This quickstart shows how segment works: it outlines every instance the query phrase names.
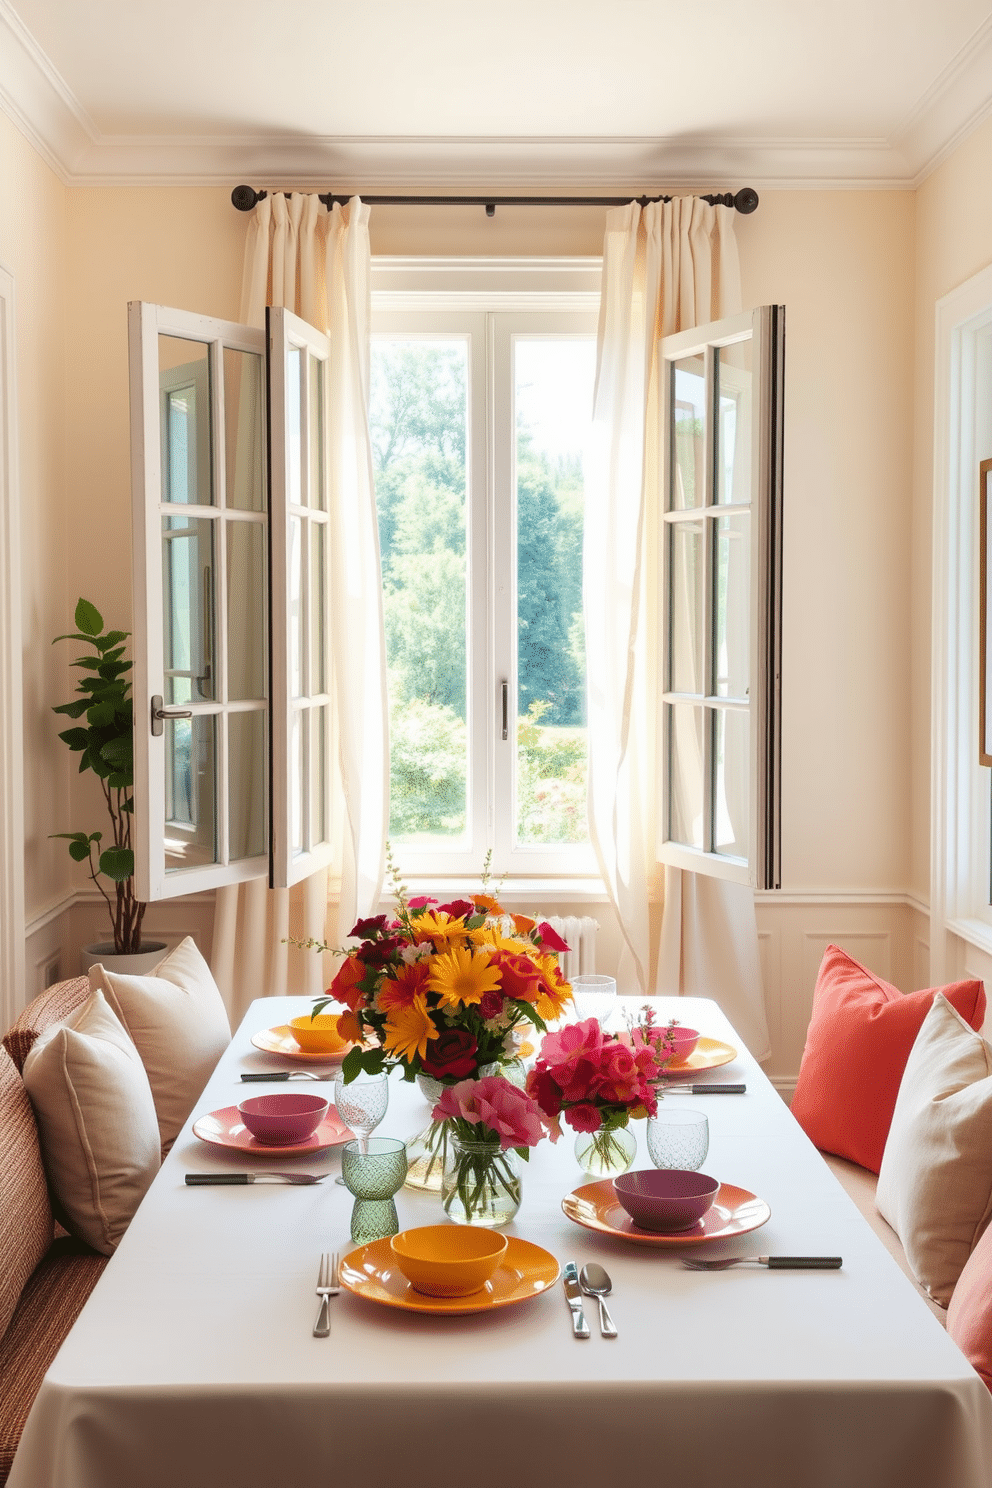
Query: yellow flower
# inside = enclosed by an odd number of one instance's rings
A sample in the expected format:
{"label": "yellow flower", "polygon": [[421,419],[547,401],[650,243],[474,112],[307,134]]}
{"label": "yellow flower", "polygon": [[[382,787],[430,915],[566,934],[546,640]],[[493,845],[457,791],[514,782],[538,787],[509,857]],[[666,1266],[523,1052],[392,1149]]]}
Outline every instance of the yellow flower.
{"label": "yellow flower", "polygon": [[439,949],[454,938],[464,937],[465,932],[465,918],[452,918],[446,913],[426,912],[413,918],[412,925],[415,943],[420,944],[426,941],[432,941]]}
{"label": "yellow flower", "polygon": [[481,950],[475,953],[464,947],[455,946],[431,959],[428,988],[440,996],[442,1005],[451,1008],[478,1003],[486,991],[499,989],[500,979],[498,967],[491,965],[489,953]]}
{"label": "yellow flower", "polygon": [[519,936],[506,934],[497,927],[482,927],[466,932],[475,945],[486,949],[505,950],[513,953],[529,955],[535,962],[538,958],[533,943]]}
{"label": "yellow flower", "polygon": [[423,995],[418,993],[408,1005],[391,1009],[383,1030],[383,1045],[389,1053],[402,1058],[411,1064],[416,1056],[422,1057],[426,1054],[428,1042],[438,1036],[438,1030],[431,1018]]}

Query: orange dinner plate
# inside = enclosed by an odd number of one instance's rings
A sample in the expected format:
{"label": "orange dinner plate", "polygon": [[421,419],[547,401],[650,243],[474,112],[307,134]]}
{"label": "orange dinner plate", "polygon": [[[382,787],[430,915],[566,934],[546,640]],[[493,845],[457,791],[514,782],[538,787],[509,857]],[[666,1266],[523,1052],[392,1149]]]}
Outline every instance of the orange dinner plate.
{"label": "orange dinner plate", "polygon": [[461,1297],[433,1297],[416,1292],[399,1269],[387,1238],[361,1246],[344,1257],[339,1272],[340,1284],[357,1295],[386,1306],[435,1315],[460,1315],[490,1311],[537,1297],[554,1286],[560,1275],[560,1265],[551,1253],[533,1243],[510,1236],[503,1261],[480,1291]]}
{"label": "orange dinner plate", "polygon": [[251,1042],[255,1047],[268,1053],[276,1054],[282,1059],[294,1060],[308,1064],[339,1064],[354,1045],[350,1043],[332,1052],[319,1053],[303,1051],[293,1037],[290,1025],[281,1025],[259,1031],[252,1036]]}
{"label": "orange dinner plate", "polygon": [[738,1051],[727,1043],[701,1036],[696,1047],[686,1059],[677,1063],[672,1062],[665,1066],[662,1075],[664,1079],[681,1079],[690,1078],[701,1072],[717,1068],[731,1062],[737,1057]]}
{"label": "orange dinner plate", "polygon": [[247,1153],[269,1157],[310,1154],[338,1145],[352,1138],[353,1134],[341,1119],[335,1107],[331,1104],[325,1117],[312,1135],[300,1143],[274,1144],[261,1142],[248,1131],[236,1106],[222,1109],[199,1117],[192,1127],[194,1135],[205,1142],[242,1151]]}
{"label": "orange dinner plate", "polygon": [[711,1209],[688,1230],[669,1233],[654,1232],[638,1227],[617,1199],[611,1178],[580,1186],[562,1200],[562,1209],[567,1217],[585,1228],[642,1245],[662,1247],[676,1247],[730,1239],[761,1227],[772,1216],[768,1204],[748,1191],[730,1184],[722,1184]]}

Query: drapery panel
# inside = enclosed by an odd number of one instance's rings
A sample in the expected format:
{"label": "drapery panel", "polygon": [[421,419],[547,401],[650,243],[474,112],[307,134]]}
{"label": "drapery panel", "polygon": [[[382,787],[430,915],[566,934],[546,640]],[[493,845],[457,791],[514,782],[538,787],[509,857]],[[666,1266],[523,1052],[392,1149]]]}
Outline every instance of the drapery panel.
{"label": "drapery panel", "polygon": [[742,306],[733,208],[712,206],[698,198],[680,197],[666,203],[630,204],[607,214],[592,447],[585,518],[584,598],[587,646],[590,832],[601,871],[625,941],[619,976],[647,991],[715,996],[759,1058],[769,1050],[752,890],[739,885],[666,867],[660,945],[652,952],[650,906],[659,889],[654,826],[660,810],[656,763],[660,708],[658,529],[661,508],[658,343],[662,337],[736,313]]}
{"label": "drapery panel", "polygon": [[243,323],[263,326],[266,305],[285,307],[327,334],[331,343],[326,385],[327,473],[331,545],[331,632],[329,638],[337,742],[335,818],[339,843],[341,882],[337,927],[327,927],[327,872],[320,872],[293,890],[270,890],[262,879],[217,891],[212,970],[233,1011],[258,994],[318,993],[325,983],[320,958],[285,946],[287,934],[340,941],[356,918],[374,908],[382,887],[388,807],[388,714],[378,537],[368,420],[368,391],[371,303],[368,210],[358,198],[328,211],[315,194],[276,194],[261,200],[251,217],[246,245],[240,318]]}

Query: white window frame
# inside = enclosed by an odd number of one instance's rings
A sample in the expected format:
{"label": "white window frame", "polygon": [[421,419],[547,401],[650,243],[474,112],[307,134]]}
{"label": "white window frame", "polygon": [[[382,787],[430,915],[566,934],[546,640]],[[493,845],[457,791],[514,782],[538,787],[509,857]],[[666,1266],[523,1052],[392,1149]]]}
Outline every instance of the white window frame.
{"label": "white window frame", "polygon": [[[470,505],[467,524],[469,675],[469,810],[476,832],[459,847],[426,850],[394,844],[394,855],[405,875],[434,879],[475,881],[489,847],[496,876],[508,873],[515,882],[538,879],[564,884],[599,878],[592,845],[514,847],[511,840],[515,809],[501,809],[501,802],[512,803],[516,730],[515,613],[516,555],[511,524],[504,519],[515,485],[512,350],[516,336],[596,336],[600,292],[601,260],[388,260],[373,260],[372,338],[451,339],[470,336],[467,465]],[[508,739],[501,740],[502,683],[508,687]]]}
{"label": "white window frame", "polygon": [[930,973],[933,982],[947,982],[960,972],[962,941],[992,955],[992,909],[989,905],[990,847],[990,770],[979,765],[978,660],[979,464],[992,454],[992,426],[988,409],[980,406],[980,395],[992,395],[992,269],[991,265],[936,302],[932,591]]}
{"label": "white window frame", "polygon": [[23,704],[21,655],[20,526],[20,492],[18,479],[15,332],[15,283],[13,275],[0,264],[0,978],[0,1013],[9,1027],[26,992],[25,977]]}

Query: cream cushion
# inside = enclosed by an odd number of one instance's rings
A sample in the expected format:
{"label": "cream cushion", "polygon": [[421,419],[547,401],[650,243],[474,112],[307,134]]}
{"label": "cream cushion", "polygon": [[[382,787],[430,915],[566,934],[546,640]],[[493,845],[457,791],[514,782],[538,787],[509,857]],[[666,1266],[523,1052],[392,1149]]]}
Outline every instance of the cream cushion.
{"label": "cream cushion", "polygon": [[898,1234],[913,1272],[932,1298],[946,1307],[968,1257],[992,1217],[992,1049],[938,993],[913,1045],[900,1086],[880,1169],[876,1198],[878,1210]]}
{"label": "cream cushion", "polygon": [[99,990],[76,1011],[41,1034],[26,1057],[22,1075],[37,1121],[47,1178],[64,1224],[76,1235],[104,1255],[113,1253],[160,1164],[159,1130],[150,1085],[137,1050]]}
{"label": "cream cushion", "polygon": [[123,975],[107,970],[101,963],[89,969],[91,989],[100,990],[132,1039],[145,1066],[157,1112],[163,1154],[168,1151],[194,1107],[221,1053],[230,1042],[231,1030],[221,995],[207,964],[191,938],[187,937],[157,965],[150,976]]}

